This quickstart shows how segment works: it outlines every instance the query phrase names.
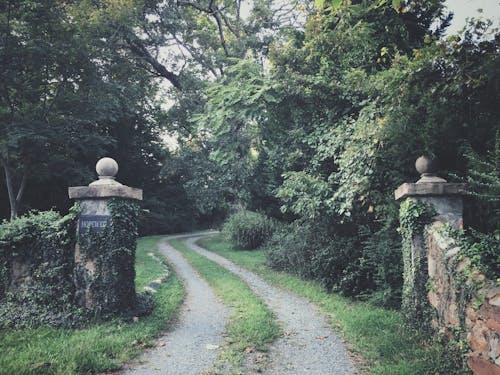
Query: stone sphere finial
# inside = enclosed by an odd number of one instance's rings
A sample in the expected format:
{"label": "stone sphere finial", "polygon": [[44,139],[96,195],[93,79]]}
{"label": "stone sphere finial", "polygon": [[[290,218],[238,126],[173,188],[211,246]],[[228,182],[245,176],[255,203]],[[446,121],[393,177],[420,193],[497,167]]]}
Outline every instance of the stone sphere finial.
{"label": "stone sphere finial", "polygon": [[96,171],[98,175],[98,180],[91,183],[90,186],[99,185],[110,185],[108,184],[117,185],[122,185],[114,179],[119,170],[118,163],[113,159],[108,157],[104,157],[99,160],[96,165]]}
{"label": "stone sphere finial", "polygon": [[446,182],[446,180],[436,176],[437,166],[436,160],[427,156],[421,156],[415,161],[415,166],[416,170],[420,173],[421,177],[417,183],[430,182]]}
{"label": "stone sphere finial", "polygon": [[106,178],[110,178],[114,179],[119,169],[117,162],[113,159],[108,157],[104,157],[99,160],[96,164],[96,171],[99,176],[99,178],[103,177]]}
{"label": "stone sphere finial", "polygon": [[425,174],[433,174],[436,172],[435,165],[435,160],[427,156],[421,156],[416,160],[415,165],[416,170],[422,175]]}

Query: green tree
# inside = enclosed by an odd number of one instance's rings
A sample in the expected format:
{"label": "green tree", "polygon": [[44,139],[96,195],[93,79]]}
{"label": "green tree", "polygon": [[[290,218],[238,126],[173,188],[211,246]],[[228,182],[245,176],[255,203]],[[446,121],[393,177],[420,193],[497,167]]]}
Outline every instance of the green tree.
{"label": "green tree", "polygon": [[38,208],[50,208],[52,204],[67,205],[65,189],[69,183],[87,183],[93,176],[92,167],[96,159],[104,154],[123,155],[126,149],[131,156],[123,159],[139,158],[146,165],[154,144],[159,145],[160,111],[155,104],[156,88],[150,78],[145,76],[129,58],[109,47],[109,41],[101,31],[102,24],[92,19],[90,12],[83,18],[79,13],[86,2],[75,4],[56,1],[41,2],[33,1],[8,1],[0,6],[1,60],[0,129],[0,160],[3,168],[12,217],[16,217],[22,203],[23,194]]}
{"label": "green tree", "polygon": [[[442,170],[465,174],[462,152],[464,144],[472,143],[474,149],[491,149],[497,126],[497,106],[492,104],[498,97],[498,41],[484,37],[488,24],[481,21],[469,29],[462,40],[440,38],[449,18],[441,1],[425,2],[395,2],[328,2],[309,18],[305,30],[289,33],[287,38],[271,45],[271,74],[260,82],[262,91],[273,97],[275,101],[264,101],[259,108],[257,143],[262,157],[250,171],[248,180],[272,181],[273,187],[266,189],[269,199],[262,199],[262,189],[250,192],[250,201],[280,204],[288,219],[298,219],[301,225],[290,228],[300,237],[305,228],[330,228],[322,234],[334,242],[339,238],[351,238],[351,261],[336,275],[329,275],[341,290],[350,294],[377,293],[383,302],[395,303],[401,286],[401,258],[397,231],[397,205],[392,195],[396,186],[417,177],[413,167],[415,159],[422,153],[435,154],[442,163]],[[227,82],[227,87],[218,91],[251,93],[259,90],[248,86],[242,69],[241,78]],[[223,109],[213,108],[208,118],[220,118],[221,123],[230,124],[231,99],[228,94]],[[335,246],[324,248],[319,244],[321,254],[335,259],[342,254]],[[240,111],[241,123],[252,124],[255,115]],[[313,261],[308,251],[303,251],[305,261]],[[307,238],[318,238],[319,234]]]}
{"label": "green tree", "polygon": [[0,28],[2,44],[0,60],[2,64],[1,74],[0,121],[1,125],[0,160],[4,171],[12,218],[17,216],[19,206],[28,180],[34,176],[46,173],[47,163],[52,153],[59,153],[71,157],[71,145],[78,144],[82,147],[88,146],[100,148],[108,142],[105,138],[92,140],[84,135],[86,131],[92,133],[96,118],[94,110],[100,99],[96,93],[101,91],[95,79],[99,76],[97,67],[92,61],[88,51],[81,47],[64,12],[63,4],[58,2],[8,1],[1,4],[1,24]]}

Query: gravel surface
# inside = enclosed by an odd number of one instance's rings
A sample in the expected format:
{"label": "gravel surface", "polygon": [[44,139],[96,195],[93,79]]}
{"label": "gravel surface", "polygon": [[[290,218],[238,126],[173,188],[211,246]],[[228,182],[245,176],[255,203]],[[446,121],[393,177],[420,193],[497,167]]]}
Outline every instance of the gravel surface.
{"label": "gravel surface", "polygon": [[194,270],[179,252],[165,242],[169,239],[187,237],[192,235],[171,236],[160,241],[159,250],[166,257],[178,276],[182,279],[186,292],[186,297],[180,312],[178,320],[167,334],[158,341],[160,345],[140,356],[140,364],[124,371],[123,375],[149,375],[153,374],[172,375],[196,375],[203,374],[205,370],[211,368],[219,352],[219,348],[223,343],[223,334],[229,315],[230,311],[215,295],[209,286]]}
{"label": "gravel surface", "polygon": [[329,327],[325,318],[316,307],[304,299],[292,293],[275,288],[263,280],[255,274],[236,265],[227,259],[202,248],[195,243],[200,237],[186,239],[186,244],[193,250],[226,268],[244,280],[256,294],[262,298],[274,312],[283,328],[285,334],[271,346],[269,355],[271,363],[260,373],[272,375],[293,374],[302,375],[357,374],[356,370],[343,342]]}

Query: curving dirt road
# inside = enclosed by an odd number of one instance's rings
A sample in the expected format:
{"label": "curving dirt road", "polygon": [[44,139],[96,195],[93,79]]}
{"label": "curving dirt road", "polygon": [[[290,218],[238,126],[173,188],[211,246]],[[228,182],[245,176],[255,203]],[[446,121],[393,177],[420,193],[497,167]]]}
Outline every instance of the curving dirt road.
{"label": "curving dirt road", "polygon": [[[168,260],[183,283],[186,291],[186,297],[180,312],[178,320],[167,334],[159,340],[164,344],[148,351],[139,357],[140,364],[132,367],[122,373],[125,375],[196,375],[207,373],[212,366],[219,352],[218,348],[222,345],[224,329],[231,311],[215,295],[209,286],[195,271],[178,251],[171,247],[165,240],[161,240],[159,246],[159,250]],[[169,239],[186,237],[185,235],[165,237]]]}
{"label": "curving dirt road", "polygon": [[236,265],[227,259],[198,246],[196,242],[200,237],[185,239],[186,243],[191,249],[217,263],[240,277],[248,284],[255,294],[261,297],[275,313],[284,330],[285,335],[276,341],[271,347],[269,355],[271,363],[262,373],[275,375],[288,374],[306,375],[355,374],[356,371],[342,341],[329,327],[325,318],[316,307],[303,298],[289,292],[281,290],[270,285],[255,274]]}
{"label": "curving dirt road", "polygon": [[177,250],[170,246],[166,241],[176,238],[186,238],[185,243],[192,250],[219,264],[245,281],[253,291],[257,295],[272,309],[283,328],[285,334],[271,345],[268,365],[255,371],[251,363],[252,355],[248,355],[248,362],[245,367],[245,375],[257,373],[272,375],[345,375],[357,373],[343,343],[328,325],[326,319],[315,306],[295,294],[275,288],[255,274],[236,265],[227,259],[198,246],[195,242],[201,237],[215,234],[206,232],[194,234],[165,237],[159,244],[160,252],[165,256],[183,282],[186,290],[186,297],[177,324],[160,340],[166,344],[147,352],[140,357],[141,364],[124,371],[124,375],[148,375],[152,374],[185,375],[196,375],[211,374],[210,370],[217,356],[219,346],[223,344],[223,332],[231,311],[215,295],[209,286],[196,272]]}

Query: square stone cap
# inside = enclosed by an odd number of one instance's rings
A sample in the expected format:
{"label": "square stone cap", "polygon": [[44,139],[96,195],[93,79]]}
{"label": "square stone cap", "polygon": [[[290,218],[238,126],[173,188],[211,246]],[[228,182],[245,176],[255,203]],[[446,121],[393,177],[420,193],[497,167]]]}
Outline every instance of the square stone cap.
{"label": "square stone cap", "polygon": [[138,200],[143,200],[143,193],[142,189],[133,188],[123,185],[97,185],[95,186],[84,186],[70,187],[68,188],[69,198],[74,199],[108,198],[117,197]]}
{"label": "square stone cap", "polygon": [[465,195],[466,193],[467,184],[463,183],[432,182],[422,182],[420,183],[405,183],[399,186],[395,191],[395,199],[400,200],[407,197],[414,196],[435,196],[458,195]]}

